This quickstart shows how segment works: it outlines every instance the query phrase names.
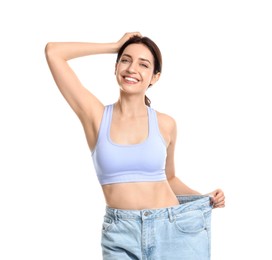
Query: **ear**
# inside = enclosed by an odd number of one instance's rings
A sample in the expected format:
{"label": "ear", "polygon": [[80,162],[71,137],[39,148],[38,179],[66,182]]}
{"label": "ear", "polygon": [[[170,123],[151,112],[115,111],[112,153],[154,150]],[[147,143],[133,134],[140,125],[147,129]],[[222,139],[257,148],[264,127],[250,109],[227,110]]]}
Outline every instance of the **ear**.
{"label": "ear", "polygon": [[158,74],[153,75],[150,83],[150,88],[152,84],[153,85],[159,80],[160,76],[160,72],[156,73]]}

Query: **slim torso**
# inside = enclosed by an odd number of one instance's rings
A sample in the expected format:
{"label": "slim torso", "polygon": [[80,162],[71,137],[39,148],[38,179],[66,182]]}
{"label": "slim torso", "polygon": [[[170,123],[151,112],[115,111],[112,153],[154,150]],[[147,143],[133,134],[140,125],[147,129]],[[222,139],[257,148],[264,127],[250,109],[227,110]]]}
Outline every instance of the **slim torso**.
{"label": "slim torso", "polygon": [[162,181],[160,182],[147,182],[131,183],[127,183],[104,185],[102,187],[106,202],[109,207],[121,209],[135,209],[137,210],[150,208],[150,209],[167,207],[180,204],[179,203],[175,195],[171,189],[167,181]]}
{"label": "slim torso", "polygon": [[[180,204],[179,203],[167,180],[162,180],[160,181],[153,181],[125,182],[102,185],[102,188],[107,206],[120,209],[134,209],[136,210],[150,208],[158,208],[167,207]],[[140,114],[125,117],[119,114],[114,107],[112,114],[112,119],[110,124],[109,137],[113,144],[121,145],[134,145],[140,144],[147,139],[149,130],[148,125],[148,116],[145,110]],[[158,117],[158,121],[161,134],[167,146],[169,133],[167,133],[167,128],[160,126],[159,119]]]}

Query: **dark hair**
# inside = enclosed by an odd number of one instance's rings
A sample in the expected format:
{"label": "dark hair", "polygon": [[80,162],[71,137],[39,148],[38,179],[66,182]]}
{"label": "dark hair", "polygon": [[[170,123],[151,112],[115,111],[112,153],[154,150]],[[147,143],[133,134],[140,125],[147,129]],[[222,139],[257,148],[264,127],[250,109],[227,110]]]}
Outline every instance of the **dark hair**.
{"label": "dark hair", "polygon": [[[146,46],[150,51],[152,54],[154,58],[154,69],[153,73],[156,74],[162,71],[162,56],[160,50],[156,44],[151,39],[147,37],[133,36],[122,45],[118,52],[117,56],[116,63],[119,62],[120,58],[124,51],[127,46],[131,44],[142,44]],[[150,106],[151,102],[149,98],[145,95],[145,104],[148,106]]]}

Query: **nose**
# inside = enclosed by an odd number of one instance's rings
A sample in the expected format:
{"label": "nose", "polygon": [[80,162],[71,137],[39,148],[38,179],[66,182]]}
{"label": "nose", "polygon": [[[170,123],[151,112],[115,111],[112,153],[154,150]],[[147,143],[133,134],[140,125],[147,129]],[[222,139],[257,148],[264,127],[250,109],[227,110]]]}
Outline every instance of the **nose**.
{"label": "nose", "polygon": [[127,70],[129,73],[135,73],[136,71],[136,64],[137,63],[131,62],[128,67]]}

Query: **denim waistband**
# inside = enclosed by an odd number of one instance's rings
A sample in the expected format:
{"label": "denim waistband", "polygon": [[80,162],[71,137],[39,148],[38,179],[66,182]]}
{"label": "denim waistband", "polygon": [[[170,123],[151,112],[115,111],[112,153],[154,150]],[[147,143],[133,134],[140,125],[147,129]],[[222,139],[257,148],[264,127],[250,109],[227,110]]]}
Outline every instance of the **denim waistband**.
{"label": "denim waistband", "polygon": [[107,206],[106,209],[106,214],[112,216],[115,220],[122,219],[144,219],[153,218],[151,219],[160,218],[168,218],[171,216],[178,215],[188,211],[197,210],[209,210],[212,208],[211,199],[210,195],[177,195],[177,199],[179,200],[180,205],[173,206],[164,208],[153,209],[131,210],[117,209],[111,208]]}

